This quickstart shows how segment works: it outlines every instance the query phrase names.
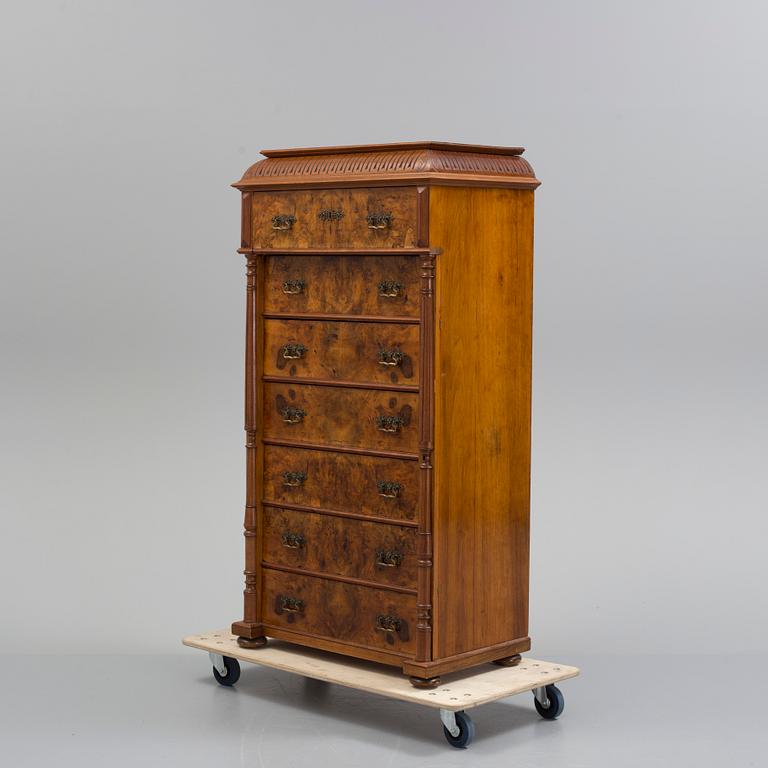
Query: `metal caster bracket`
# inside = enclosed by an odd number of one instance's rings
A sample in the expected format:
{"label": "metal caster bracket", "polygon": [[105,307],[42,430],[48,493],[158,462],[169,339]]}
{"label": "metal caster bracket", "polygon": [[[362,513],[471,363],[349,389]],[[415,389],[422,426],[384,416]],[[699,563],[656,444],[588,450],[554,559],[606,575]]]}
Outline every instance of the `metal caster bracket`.
{"label": "metal caster bracket", "polygon": [[224,660],[224,656],[220,654],[212,652],[209,652],[209,657],[211,662],[213,666],[219,673],[222,677],[226,677],[228,673]]}
{"label": "metal caster bracket", "polygon": [[545,687],[537,687],[532,690],[534,697],[544,709],[549,709],[550,704]]}
{"label": "metal caster bracket", "polygon": [[458,737],[460,733],[460,729],[456,722],[455,712],[440,708],[440,717],[443,725],[453,737]]}

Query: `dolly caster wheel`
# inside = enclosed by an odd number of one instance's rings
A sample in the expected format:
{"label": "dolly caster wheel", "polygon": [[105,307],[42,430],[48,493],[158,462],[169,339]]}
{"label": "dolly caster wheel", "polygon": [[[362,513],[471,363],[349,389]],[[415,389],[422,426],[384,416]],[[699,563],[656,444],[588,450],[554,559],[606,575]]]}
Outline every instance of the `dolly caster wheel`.
{"label": "dolly caster wheel", "polygon": [[255,649],[263,647],[267,644],[267,638],[263,636],[260,636],[255,638],[237,637],[237,644],[241,647],[247,649]]}
{"label": "dolly caster wheel", "polygon": [[213,673],[214,677],[219,684],[227,687],[232,686],[239,680],[240,674],[240,666],[238,660],[233,658],[224,656],[220,656],[216,659],[212,659],[213,663]]}
{"label": "dolly caster wheel", "polygon": [[440,677],[422,678],[411,676],[410,675],[409,680],[413,687],[419,689],[433,689],[440,685]]}
{"label": "dolly caster wheel", "polygon": [[554,684],[541,688],[534,689],[535,707],[538,713],[542,718],[552,720],[561,715],[564,709],[564,698],[562,693]]}
{"label": "dolly caster wheel", "polygon": [[511,656],[510,656],[499,659],[494,660],[492,663],[499,666],[509,667],[513,667],[519,665],[522,659],[521,654],[516,654]]}
{"label": "dolly caster wheel", "polygon": [[474,723],[469,716],[463,711],[450,712],[442,709],[440,713],[443,724],[443,731],[446,739],[450,745],[456,748],[467,748],[475,736],[475,727]]}

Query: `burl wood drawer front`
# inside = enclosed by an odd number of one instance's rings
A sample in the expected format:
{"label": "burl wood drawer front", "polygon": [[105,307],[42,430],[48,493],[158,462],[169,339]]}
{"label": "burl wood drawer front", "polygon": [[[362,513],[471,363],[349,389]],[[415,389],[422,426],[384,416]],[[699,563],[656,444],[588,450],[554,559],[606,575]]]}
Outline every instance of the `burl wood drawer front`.
{"label": "burl wood drawer front", "polygon": [[372,384],[418,385],[419,329],[418,325],[382,323],[366,323],[267,319],[264,324],[265,342],[264,373],[268,375],[348,381]]}
{"label": "burl wood drawer front", "polygon": [[310,385],[264,382],[264,412],[263,427],[264,437],[308,443],[382,451],[416,453],[418,449],[418,394]]}
{"label": "burl wood drawer front", "polygon": [[322,256],[284,255],[271,255],[266,257],[264,303],[265,312],[287,314],[304,313],[344,314],[389,317],[397,316],[419,318],[420,277],[418,256],[389,255],[378,256],[334,255]]}
{"label": "burl wood drawer front", "polygon": [[375,188],[260,192],[253,193],[252,226],[252,244],[254,248],[385,248],[414,247],[418,241],[417,222],[417,193],[414,187]]}
{"label": "burl wood drawer front", "polygon": [[416,597],[386,590],[382,590],[313,577],[306,577],[266,568],[263,573],[262,613],[265,624],[323,637],[352,643],[389,652],[412,656],[415,652]]}
{"label": "burl wood drawer front", "polygon": [[376,457],[345,453],[266,445],[264,449],[264,497],[267,502],[296,505],[412,522],[416,520],[418,503],[419,471],[418,461]]}
{"label": "burl wood drawer front", "polygon": [[268,563],[364,580],[416,590],[416,558],[415,545],[416,529],[315,513],[264,507],[263,560]]}

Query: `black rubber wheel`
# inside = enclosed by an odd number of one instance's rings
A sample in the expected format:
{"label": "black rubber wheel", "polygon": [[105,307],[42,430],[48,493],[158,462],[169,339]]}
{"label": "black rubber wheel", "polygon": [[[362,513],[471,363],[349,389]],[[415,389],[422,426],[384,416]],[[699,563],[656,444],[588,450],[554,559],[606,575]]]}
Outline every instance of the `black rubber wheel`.
{"label": "black rubber wheel", "polygon": [[443,727],[444,735],[449,744],[456,748],[467,748],[475,736],[475,727],[474,723],[468,715],[463,711],[457,711],[455,714],[455,720],[457,725],[460,730],[458,736],[453,736],[444,725]]}
{"label": "black rubber wheel", "polygon": [[226,675],[221,675],[217,669],[213,666],[213,674],[217,682],[224,686],[232,686],[239,680],[240,674],[240,666],[238,660],[233,658],[224,656],[223,658],[227,673]]}
{"label": "black rubber wheel", "polygon": [[564,698],[562,692],[554,685],[547,685],[545,688],[549,704],[548,708],[544,708],[536,698],[534,697],[535,707],[539,715],[543,718],[552,720],[561,715],[564,709]]}

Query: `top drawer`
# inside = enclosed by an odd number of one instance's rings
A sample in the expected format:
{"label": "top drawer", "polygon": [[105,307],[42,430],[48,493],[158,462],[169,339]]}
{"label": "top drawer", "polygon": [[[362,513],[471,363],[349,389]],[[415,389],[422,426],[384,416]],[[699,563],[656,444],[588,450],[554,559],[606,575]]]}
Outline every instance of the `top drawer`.
{"label": "top drawer", "polygon": [[371,188],[322,190],[296,190],[253,193],[252,226],[252,245],[253,249],[270,248],[400,248],[415,247],[418,241],[417,222],[417,192],[415,187],[389,188]]}

